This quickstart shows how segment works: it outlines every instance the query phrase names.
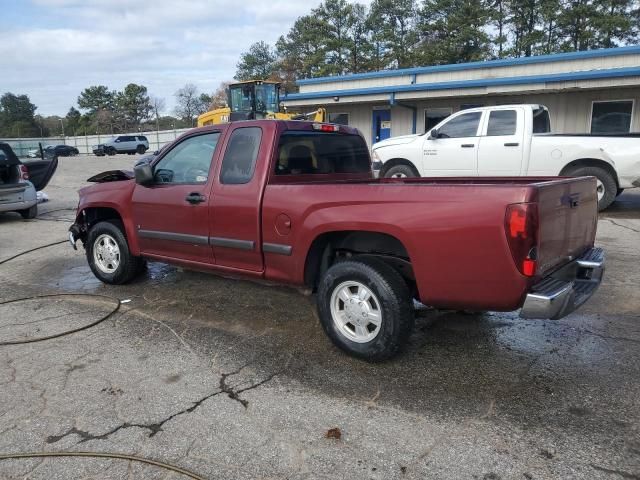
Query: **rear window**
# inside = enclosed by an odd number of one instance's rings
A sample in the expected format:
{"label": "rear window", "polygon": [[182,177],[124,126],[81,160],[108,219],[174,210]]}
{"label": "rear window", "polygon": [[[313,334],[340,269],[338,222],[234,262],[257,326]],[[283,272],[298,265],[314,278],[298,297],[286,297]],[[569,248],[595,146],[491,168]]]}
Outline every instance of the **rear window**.
{"label": "rear window", "polygon": [[287,131],[280,136],[278,155],[278,160],[275,167],[275,175],[299,175],[349,173],[365,173],[370,171],[370,160],[367,145],[360,136],[327,132]]}
{"label": "rear window", "polygon": [[147,138],[144,136],[139,136],[137,137],[139,141],[147,141]]}

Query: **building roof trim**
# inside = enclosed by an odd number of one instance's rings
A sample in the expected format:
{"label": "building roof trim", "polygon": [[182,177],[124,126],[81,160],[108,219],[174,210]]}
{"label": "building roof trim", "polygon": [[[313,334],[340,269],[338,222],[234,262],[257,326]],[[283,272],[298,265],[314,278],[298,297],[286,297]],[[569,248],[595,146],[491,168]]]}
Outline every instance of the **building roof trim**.
{"label": "building roof trim", "polygon": [[386,93],[444,90],[509,85],[535,84],[568,81],[589,80],[635,76],[640,76],[640,67],[627,67],[621,68],[596,70],[562,73],[508,77],[453,81],[405,85],[397,85],[356,89],[346,89],[304,93],[288,94],[280,101],[306,100],[346,96],[359,96]]}
{"label": "building roof trim", "polygon": [[632,46],[562,53],[515,58],[442,65],[419,67],[344,75],[340,75],[297,80],[297,85],[308,85],[344,81],[400,76],[404,76],[452,71],[471,70],[486,68],[502,67],[564,61],[636,54],[640,54],[640,45]]}

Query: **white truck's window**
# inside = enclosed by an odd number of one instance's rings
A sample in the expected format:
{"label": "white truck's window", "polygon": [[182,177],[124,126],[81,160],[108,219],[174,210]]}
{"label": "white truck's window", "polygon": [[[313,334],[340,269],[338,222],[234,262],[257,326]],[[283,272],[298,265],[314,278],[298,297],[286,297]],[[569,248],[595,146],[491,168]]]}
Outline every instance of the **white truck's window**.
{"label": "white truck's window", "polygon": [[498,110],[490,112],[486,136],[507,136],[516,134],[517,122],[517,112],[514,110]]}
{"label": "white truck's window", "polygon": [[248,127],[244,128],[238,128],[232,132],[223,159],[220,176],[220,182],[223,184],[246,184],[250,182],[253,177],[257,157],[261,140],[262,130],[258,127]]}
{"label": "white truck's window", "polygon": [[633,105],[633,101],[605,101],[593,102],[591,122],[591,133],[596,134],[619,133],[628,133],[630,130]]}
{"label": "white truck's window", "polygon": [[454,138],[471,137],[476,136],[482,112],[472,112],[461,115],[450,120],[438,129],[438,138]]}

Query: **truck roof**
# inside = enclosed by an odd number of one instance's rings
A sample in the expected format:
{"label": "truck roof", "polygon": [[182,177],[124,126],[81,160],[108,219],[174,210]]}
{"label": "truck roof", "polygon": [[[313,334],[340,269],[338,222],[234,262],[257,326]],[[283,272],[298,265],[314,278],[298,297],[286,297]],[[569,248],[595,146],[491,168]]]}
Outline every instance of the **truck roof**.
{"label": "truck roof", "polygon": [[[292,120],[270,119],[260,119],[256,120],[242,120],[230,122],[222,124],[210,125],[195,128],[184,133],[187,134],[196,130],[208,131],[217,130],[225,130],[233,126],[246,123],[252,126],[259,126],[262,124],[271,124],[276,123],[280,125],[282,130],[322,131],[328,132],[332,131],[345,134],[354,135],[361,135],[360,131],[356,128],[345,125],[315,122],[304,120]],[[330,127],[334,130],[329,130]]]}

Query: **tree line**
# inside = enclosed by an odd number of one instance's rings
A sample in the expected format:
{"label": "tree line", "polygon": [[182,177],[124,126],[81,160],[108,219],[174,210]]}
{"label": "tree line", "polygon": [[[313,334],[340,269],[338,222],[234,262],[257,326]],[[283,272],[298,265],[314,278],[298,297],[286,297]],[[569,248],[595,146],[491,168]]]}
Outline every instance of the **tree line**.
{"label": "tree line", "polygon": [[106,85],[96,85],[85,88],[77,98],[77,108],[73,105],[64,117],[58,116],[43,116],[35,114],[37,107],[32,103],[27,95],[18,95],[8,92],[0,97],[0,138],[38,137],[125,133],[145,130],[183,128],[193,127],[198,115],[209,110],[213,97],[205,93],[201,93],[195,85],[188,83],[175,92],[176,106],[172,115],[163,115],[165,108],[165,99],[157,97],[149,96],[147,86],[130,83],[122,91],[110,90]]}
{"label": "tree line", "polygon": [[326,0],[308,14],[298,18],[289,32],[281,36],[273,46],[263,42],[254,43],[241,57],[237,67],[235,79],[269,78],[281,80],[289,91],[294,90],[296,79],[429,65],[436,65],[614,47],[637,41],[640,24],[640,3],[636,0],[374,0],[369,7],[344,0]]}

